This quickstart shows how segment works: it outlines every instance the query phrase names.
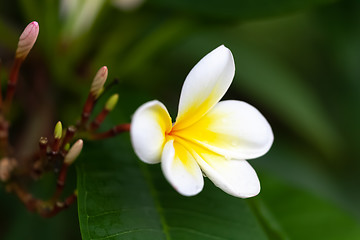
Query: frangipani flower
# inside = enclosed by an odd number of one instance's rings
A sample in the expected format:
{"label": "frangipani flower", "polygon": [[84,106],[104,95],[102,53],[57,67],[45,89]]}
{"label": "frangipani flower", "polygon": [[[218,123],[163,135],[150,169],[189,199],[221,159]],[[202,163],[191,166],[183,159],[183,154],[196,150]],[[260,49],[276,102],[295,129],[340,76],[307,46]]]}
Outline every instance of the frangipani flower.
{"label": "frangipani flower", "polygon": [[243,198],[251,197],[257,195],[260,190],[260,184],[256,173],[249,163],[245,160],[260,157],[270,149],[273,141],[273,135],[270,125],[257,109],[244,102],[233,100],[219,101],[227,91],[233,79],[235,71],[234,61],[231,51],[224,46],[220,46],[205,56],[189,73],[182,88],[176,121],[174,125],[166,108],[162,103],[156,100],[145,103],[137,109],[133,117],[130,130],[131,140],[136,154],[142,161],[152,164],[161,162],[162,171],[169,182],[181,195],[190,196],[198,194],[204,186],[203,173],[217,186],[230,195]]}

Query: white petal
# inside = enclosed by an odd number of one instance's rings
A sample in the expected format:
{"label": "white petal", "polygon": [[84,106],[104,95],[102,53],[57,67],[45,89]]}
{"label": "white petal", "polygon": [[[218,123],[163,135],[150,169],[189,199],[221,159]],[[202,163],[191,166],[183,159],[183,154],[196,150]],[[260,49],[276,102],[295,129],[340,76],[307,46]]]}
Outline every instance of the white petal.
{"label": "white petal", "polygon": [[170,131],[172,126],[171,118],[170,117],[165,106],[160,102],[155,100],[146,103],[139,107],[134,114],[131,124],[130,131],[130,135],[132,144],[136,154],[143,161],[147,163],[156,163],[160,162],[162,150],[165,142],[165,133]]}
{"label": "white petal", "polygon": [[259,180],[255,171],[251,166],[246,160],[227,160],[222,156],[215,154],[203,152],[202,151],[196,159],[202,170],[211,181],[225,192],[236,197],[245,198],[256,196],[260,191],[260,184]]}
{"label": "white petal", "polygon": [[269,150],[273,142],[274,137],[270,125],[260,112],[252,106],[244,102],[232,100],[220,102],[209,112],[197,122],[191,126],[176,133],[176,135],[183,137],[181,138],[189,139],[215,152],[224,156],[229,159],[249,159],[261,156]]}
{"label": "white petal", "polygon": [[173,140],[169,140],[165,145],[162,157],[161,164],[163,172],[166,178],[175,189],[177,191],[181,194],[185,196],[192,196],[198,194],[202,189],[204,184],[203,179],[202,173],[197,163],[193,157],[184,147],[184,146]]}
{"label": "white petal", "polygon": [[182,88],[179,105],[178,115],[174,127],[175,130],[182,129],[194,123],[210,110],[224,95],[229,87],[233,79],[235,71],[234,60],[231,52],[229,49],[222,45],[211,52],[201,59],[190,72],[187,77]]}

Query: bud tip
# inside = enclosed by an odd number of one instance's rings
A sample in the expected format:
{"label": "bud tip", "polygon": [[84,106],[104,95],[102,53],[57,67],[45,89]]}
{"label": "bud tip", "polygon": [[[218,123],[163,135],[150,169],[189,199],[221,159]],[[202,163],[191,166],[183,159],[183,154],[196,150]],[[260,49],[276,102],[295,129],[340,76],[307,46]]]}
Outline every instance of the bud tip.
{"label": "bud tip", "polygon": [[93,80],[90,91],[95,97],[97,97],[101,94],[99,94],[101,91],[106,81],[108,74],[108,68],[105,66],[104,66],[100,68],[96,74]]}
{"label": "bud tip", "polygon": [[39,33],[39,25],[36,21],[32,21],[34,22],[29,23],[22,33],[19,39],[18,46],[16,52],[16,58],[21,59],[25,59],[35,43]]}
{"label": "bud tip", "polygon": [[108,100],[106,103],[105,108],[106,110],[111,111],[113,110],[116,105],[118,101],[119,95],[117,94],[113,94]]}
{"label": "bud tip", "polygon": [[65,144],[64,149],[64,150],[68,152],[70,148],[70,144],[69,143]]}
{"label": "bud tip", "polygon": [[54,138],[57,139],[61,139],[62,135],[62,123],[59,121],[58,121],[55,127],[54,132]]}

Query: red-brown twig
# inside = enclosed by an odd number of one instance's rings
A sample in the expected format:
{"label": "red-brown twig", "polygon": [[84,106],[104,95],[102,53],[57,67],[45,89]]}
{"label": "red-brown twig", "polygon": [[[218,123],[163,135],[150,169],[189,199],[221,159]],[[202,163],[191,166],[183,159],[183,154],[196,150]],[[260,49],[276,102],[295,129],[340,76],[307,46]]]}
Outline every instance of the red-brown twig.
{"label": "red-brown twig", "polygon": [[75,190],[74,193],[73,193],[69,196],[63,202],[59,201],[55,202],[53,206],[52,207],[51,211],[43,212],[39,213],[42,217],[49,218],[54,216],[60,212],[61,211],[67,208],[73,204],[77,198],[77,194]]}
{"label": "red-brown twig", "polygon": [[33,197],[34,196],[17,184],[15,183],[12,184],[8,186],[8,188],[10,191],[14,191],[15,193],[23,204],[25,205],[28,210],[32,212],[36,212],[38,208],[38,207],[41,203],[41,201]]}
{"label": "red-brown twig", "polygon": [[99,127],[105,119],[107,116],[109,112],[110,111],[105,108],[96,116],[96,117],[93,121],[90,126],[90,130],[93,131],[94,131],[99,128]]}
{"label": "red-brown twig", "polygon": [[93,133],[90,135],[90,139],[95,140],[107,139],[108,138],[113,137],[121,133],[126,132],[130,130],[130,124],[128,123],[126,124],[121,124],[117,125],[111,129],[105,132],[101,133]]}
{"label": "red-brown twig", "polygon": [[1,77],[2,63],[1,58],[0,60],[0,111],[1,113],[3,103],[2,92],[2,91],[1,84],[2,86],[1,81]]}
{"label": "red-brown twig", "polygon": [[64,148],[66,145],[67,144],[72,140],[75,134],[77,129],[73,126],[69,126],[66,131],[65,136],[63,139],[62,143],[60,148],[63,155],[65,155]]}
{"label": "red-brown twig", "polygon": [[47,157],[47,151],[48,143],[48,139],[45,137],[41,137],[39,141],[39,157],[42,159]]}
{"label": "red-brown twig", "polygon": [[56,190],[52,198],[51,202],[53,202],[57,201],[60,197],[64,188],[67,174],[68,168],[69,166],[67,164],[63,164],[58,176],[57,181]]}
{"label": "red-brown twig", "polygon": [[52,154],[55,155],[59,152],[60,147],[61,143],[61,139],[56,138],[55,137],[52,145],[52,149],[51,147],[52,151]]}
{"label": "red-brown twig", "polygon": [[42,216],[43,217],[47,218],[52,217],[59,213],[60,211],[65,209],[69,207],[70,205],[74,203],[77,198],[77,192],[75,191],[62,202],[63,201],[50,202],[41,200],[36,198],[32,195],[26,190],[17,184],[12,184],[7,188],[11,191],[14,191],[20,200],[26,207],[30,212],[35,212]]}
{"label": "red-brown twig", "polygon": [[6,112],[8,112],[9,111],[11,107],[12,101],[15,91],[18,78],[19,71],[23,61],[23,59],[16,58],[12,67],[7,85],[5,101],[4,105],[5,111]]}
{"label": "red-brown twig", "polygon": [[80,128],[84,128],[85,126],[85,125],[89,119],[94,106],[94,105],[96,98],[93,94],[90,93],[84,105],[83,111],[81,116],[81,120],[79,126]]}

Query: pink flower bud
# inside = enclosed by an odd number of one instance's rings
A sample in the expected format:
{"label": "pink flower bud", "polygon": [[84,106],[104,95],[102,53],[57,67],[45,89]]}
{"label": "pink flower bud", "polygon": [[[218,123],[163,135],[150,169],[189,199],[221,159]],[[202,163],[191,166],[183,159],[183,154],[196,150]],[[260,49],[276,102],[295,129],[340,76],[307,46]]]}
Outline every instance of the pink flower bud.
{"label": "pink flower bud", "polygon": [[106,66],[104,66],[100,68],[97,73],[93,80],[90,91],[94,96],[98,97],[99,93],[101,93],[104,85],[106,81],[108,74],[108,70]]}
{"label": "pink flower bud", "polygon": [[25,59],[35,43],[38,35],[39,33],[39,27],[38,22],[34,21],[27,25],[27,26],[21,35],[19,39],[18,46],[16,52],[16,58],[24,60]]}

